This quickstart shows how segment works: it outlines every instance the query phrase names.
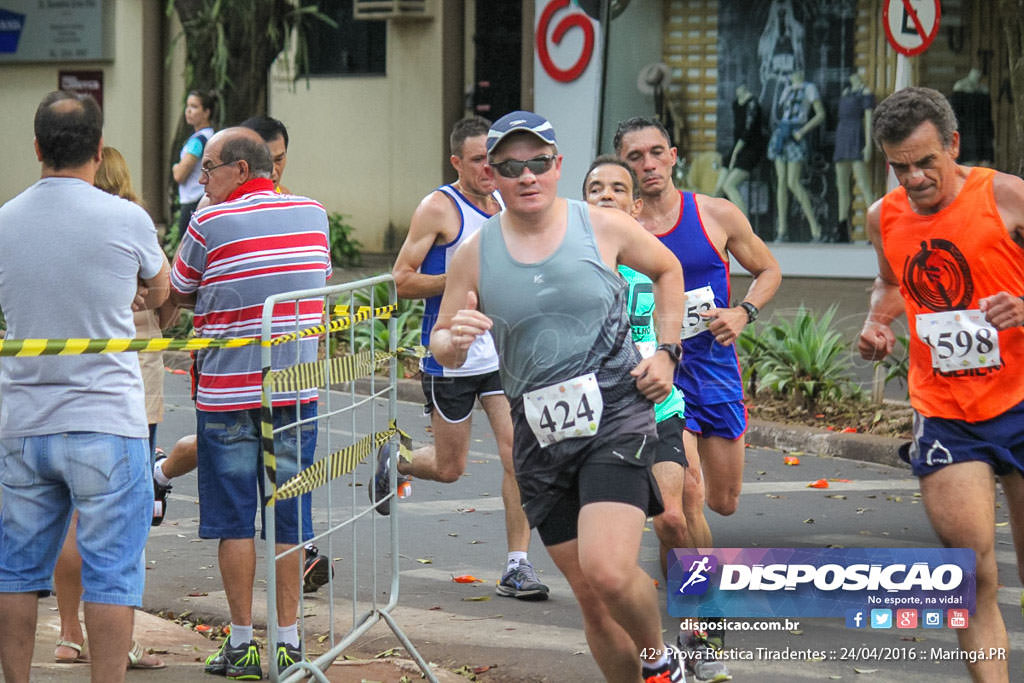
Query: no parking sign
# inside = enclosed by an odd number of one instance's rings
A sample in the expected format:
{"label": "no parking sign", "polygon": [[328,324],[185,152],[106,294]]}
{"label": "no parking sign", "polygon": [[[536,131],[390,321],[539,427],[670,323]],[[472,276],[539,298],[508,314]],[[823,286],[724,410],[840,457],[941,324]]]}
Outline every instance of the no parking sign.
{"label": "no parking sign", "polygon": [[938,33],[941,13],[940,0],[887,0],[883,8],[883,25],[888,41],[897,52],[906,56],[914,56],[923,52],[928,48]]}

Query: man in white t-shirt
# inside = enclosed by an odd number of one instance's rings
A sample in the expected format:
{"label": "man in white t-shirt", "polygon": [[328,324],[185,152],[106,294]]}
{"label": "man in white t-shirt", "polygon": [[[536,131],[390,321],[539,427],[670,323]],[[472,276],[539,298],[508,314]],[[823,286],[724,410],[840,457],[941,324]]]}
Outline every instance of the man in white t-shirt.
{"label": "man in white t-shirt", "polygon": [[[86,627],[95,637],[90,643],[92,681],[123,681],[131,642],[132,608],[141,606],[144,578],[143,551],[149,531],[152,501],[147,422],[137,353],[113,353],[5,358],[0,368],[0,521],[0,659],[7,682],[29,681],[36,623],[38,592],[51,590],[53,569],[73,510],[79,513],[77,540],[81,553]],[[41,179],[0,208],[0,304],[8,324],[7,339],[133,338],[133,303],[156,307],[167,297],[169,269],[150,217],[138,205],[92,187],[102,148],[102,115],[93,98],[57,91],[45,96],[35,114],[35,148],[42,167]],[[140,281],[149,291],[136,303]]]}

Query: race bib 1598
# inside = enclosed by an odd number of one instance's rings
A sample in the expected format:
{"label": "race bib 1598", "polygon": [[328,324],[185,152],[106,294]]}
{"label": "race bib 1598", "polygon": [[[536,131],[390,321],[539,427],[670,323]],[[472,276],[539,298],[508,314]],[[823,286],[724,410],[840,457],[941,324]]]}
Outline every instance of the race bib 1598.
{"label": "race bib 1598", "polygon": [[997,330],[986,321],[984,313],[976,309],[971,309],[916,315],[916,332],[919,339],[931,348],[932,366],[942,372],[997,366],[1001,364]]}

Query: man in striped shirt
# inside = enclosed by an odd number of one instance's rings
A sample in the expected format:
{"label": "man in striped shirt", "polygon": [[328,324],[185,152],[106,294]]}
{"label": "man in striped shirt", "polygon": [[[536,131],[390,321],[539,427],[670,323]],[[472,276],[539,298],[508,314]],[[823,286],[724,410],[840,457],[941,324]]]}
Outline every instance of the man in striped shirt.
{"label": "man in striped shirt", "polygon": [[[276,293],[322,287],[331,273],[327,217],[324,208],[313,199],[274,192],[270,151],[257,133],[245,128],[228,128],[213,136],[203,152],[201,180],[212,205],[193,215],[172,268],[172,295],[178,305],[195,307],[194,327],[198,336],[222,338],[255,337],[260,334],[263,300]],[[232,620],[231,634],[218,652],[207,659],[206,671],[236,679],[261,676],[259,652],[252,635],[252,599],[255,574],[255,516],[263,498],[260,436],[261,362],[259,344],[237,348],[202,350],[197,356],[197,442],[199,461],[200,537],[220,539],[219,562]],[[300,657],[296,618],[302,554],[296,553],[278,562],[277,581],[279,636],[276,652],[280,669]],[[315,420],[297,430],[289,429],[274,437],[278,482],[312,464],[316,438]],[[309,495],[276,506],[277,553],[313,536]],[[301,328],[321,323],[323,299],[311,298],[277,305],[272,326],[274,335],[295,331],[296,317]],[[274,427],[316,417],[316,389],[274,394]],[[317,340],[313,338],[274,347],[273,367],[316,360]]]}

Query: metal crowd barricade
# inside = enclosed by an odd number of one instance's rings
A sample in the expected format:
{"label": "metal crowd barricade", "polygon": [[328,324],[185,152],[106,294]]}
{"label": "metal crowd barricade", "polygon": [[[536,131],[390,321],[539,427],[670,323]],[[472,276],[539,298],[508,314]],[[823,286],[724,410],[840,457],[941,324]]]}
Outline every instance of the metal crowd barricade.
{"label": "metal crowd barricade", "polygon": [[[397,427],[397,358],[395,310],[397,306],[396,288],[390,274],[344,284],[271,296],[265,301],[262,319],[263,414],[262,437],[269,502],[266,509],[266,563],[269,678],[274,681],[329,680],[324,673],[343,652],[376,624],[384,621],[418,665],[426,678],[436,683],[435,675],[392,616],[399,600],[399,535],[401,506],[394,504],[397,474],[393,458],[391,470],[390,517],[382,518],[370,501],[365,485],[376,468],[376,451],[382,443],[406,440]],[[325,633],[318,633],[313,617],[307,619],[307,599],[300,591],[299,618],[304,661],[278,672],[274,643],[278,642],[276,575],[278,560],[301,562],[305,553],[302,543],[275,555],[275,506],[307,491],[314,497],[314,543],[325,553],[330,567],[326,586],[328,617]],[[296,409],[296,421],[274,430],[270,395],[274,388],[314,387],[320,388],[317,416],[304,422],[316,421],[319,430],[315,463],[286,482],[276,481],[277,465],[273,436],[294,429],[298,458],[303,424]],[[299,303],[313,299],[325,299],[323,323],[318,327],[301,329]],[[314,336],[320,337],[318,361],[299,364],[299,344],[294,340]],[[271,370],[273,348],[289,343],[293,348],[278,349],[286,355],[287,369]],[[329,641],[329,649],[314,659],[307,659],[306,650],[314,640]],[[387,323],[389,351],[374,351],[374,341]],[[285,330],[280,312],[276,319],[273,312],[281,303],[293,304]],[[388,372],[385,378],[377,377],[374,370],[386,360]],[[369,383],[369,391],[357,395],[356,379]],[[356,475],[356,465],[366,460],[372,466]],[[369,349],[356,352],[357,339],[369,344]],[[386,603],[380,596],[390,573]],[[348,620],[337,608],[348,602]],[[378,289],[383,284],[387,291],[385,303]],[[337,567],[334,562],[337,552],[345,551]],[[348,354],[335,355],[337,348],[347,349]],[[331,389],[344,382],[344,390]]]}

